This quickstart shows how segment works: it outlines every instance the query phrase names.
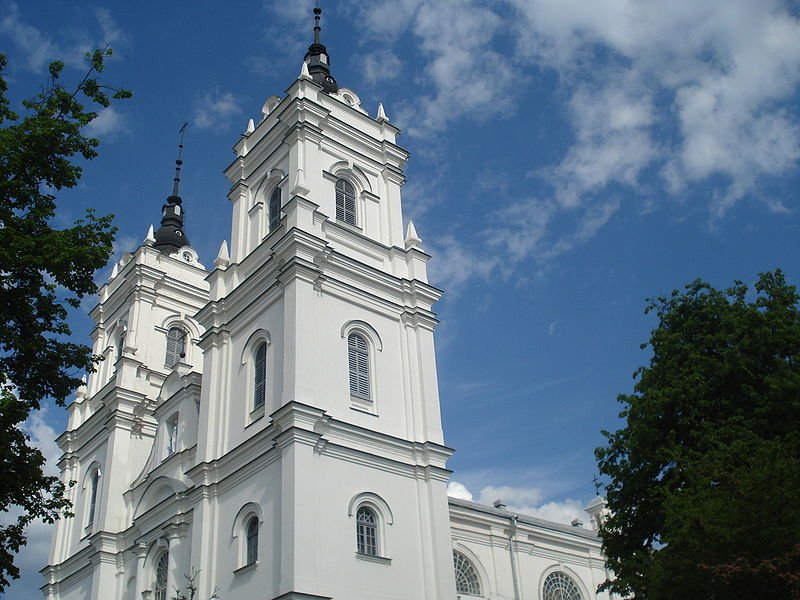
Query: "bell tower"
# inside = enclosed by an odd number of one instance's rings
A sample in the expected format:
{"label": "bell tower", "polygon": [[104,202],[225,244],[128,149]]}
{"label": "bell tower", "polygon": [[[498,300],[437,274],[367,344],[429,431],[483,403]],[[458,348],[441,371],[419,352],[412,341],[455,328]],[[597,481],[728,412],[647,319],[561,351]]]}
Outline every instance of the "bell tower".
{"label": "bell tower", "polygon": [[[209,278],[210,301],[196,316],[205,332],[200,341],[204,356],[197,464],[189,473],[196,487],[208,490],[193,508],[192,560],[199,565],[201,590],[238,589],[243,597],[369,600],[392,596],[429,600],[455,600],[455,590],[446,488],[449,477],[446,462],[452,451],[443,444],[433,334],[437,323],[432,307],[442,293],[427,282],[426,255],[412,223],[404,236],[401,192],[408,153],[396,143],[399,132],[379,104],[376,118],[366,112],[356,92],[337,83],[330,70],[330,54],[320,40],[320,8],[316,8],[313,40],[297,77],[283,97],[272,96],[235,146],[236,157],[227,170],[233,216],[230,251],[224,243]],[[252,518],[260,523],[258,563],[241,558],[247,552],[207,542],[227,539]]]}

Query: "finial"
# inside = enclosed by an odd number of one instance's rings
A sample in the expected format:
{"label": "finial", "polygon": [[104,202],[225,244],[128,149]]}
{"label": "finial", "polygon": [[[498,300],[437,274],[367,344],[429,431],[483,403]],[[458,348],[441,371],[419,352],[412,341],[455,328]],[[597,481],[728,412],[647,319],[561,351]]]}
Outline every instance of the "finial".
{"label": "finial", "polygon": [[118,264],[119,263],[115,262],[113,267],[112,270],[109,280],[110,281],[117,277],[118,273]]}
{"label": "finial", "polygon": [[253,133],[255,129],[254,121],[251,117],[248,121],[247,126],[245,131],[245,135],[249,135]]}
{"label": "finial", "polygon": [[319,44],[320,42],[320,33],[321,29],[320,24],[320,16],[322,11],[319,4],[319,0],[316,0],[316,5],[313,11],[315,16],[314,37],[314,43]]}
{"label": "finial", "polygon": [[219,268],[224,269],[228,267],[230,263],[230,259],[227,242],[226,240],[223,240],[220,247],[217,258],[214,261],[214,265]]}
{"label": "finial", "polygon": [[153,246],[151,245],[155,244],[154,228],[153,224],[150,224],[146,236],[144,240],[144,244],[148,246]]}
{"label": "finial", "polygon": [[182,151],[184,147],[183,143],[185,130],[189,123],[185,122],[179,131],[179,136],[178,155],[176,161],[176,171],[173,184],[172,196],[178,197],[179,195],[180,174],[182,162]]}
{"label": "finial", "polygon": [[304,61],[303,61],[300,74],[299,79],[312,79],[308,69],[308,64]]}
{"label": "finial", "polygon": [[413,221],[409,221],[405,238],[404,243],[406,249],[417,248],[421,246],[422,240],[418,235],[415,227]]}
{"label": "finial", "polygon": [[384,106],[383,106],[382,102],[379,102],[377,116],[377,121],[380,122],[388,121],[389,120],[385,112]]}
{"label": "finial", "polygon": [[600,490],[602,486],[602,485],[597,475],[595,475],[592,480],[596,491],[596,495],[600,497]]}

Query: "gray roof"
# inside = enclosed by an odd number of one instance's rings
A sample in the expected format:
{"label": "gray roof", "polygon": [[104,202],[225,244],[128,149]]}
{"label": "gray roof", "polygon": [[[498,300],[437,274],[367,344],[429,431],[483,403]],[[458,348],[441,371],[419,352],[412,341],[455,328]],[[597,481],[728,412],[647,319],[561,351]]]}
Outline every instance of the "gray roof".
{"label": "gray roof", "polygon": [[449,504],[507,519],[509,519],[516,514],[518,522],[585,538],[594,540],[598,540],[597,532],[580,527],[562,524],[531,516],[518,513],[452,497],[448,497]]}

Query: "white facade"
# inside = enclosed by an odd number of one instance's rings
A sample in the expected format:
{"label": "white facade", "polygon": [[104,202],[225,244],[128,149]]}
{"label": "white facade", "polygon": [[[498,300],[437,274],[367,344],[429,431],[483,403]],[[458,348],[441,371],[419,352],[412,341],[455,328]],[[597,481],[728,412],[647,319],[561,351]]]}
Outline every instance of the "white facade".
{"label": "white facade", "polygon": [[[272,97],[235,148],[237,157],[227,170],[233,215],[230,251],[224,243],[212,272],[200,265],[191,246],[162,248],[153,236],[117,266],[94,311],[94,351],[107,357],[71,403],[68,430],[59,439],[63,478],[79,482],[71,491],[75,517],[57,522],[43,589],[46,600],[166,600],[194,568],[201,599],[218,587],[221,599],[453,600],[457,597],[541,599],[555,572],[573,582],[581,598],[588,600],[606,576],[596,534],[446,497],[450,449],[443,444],[433,334],[437,322],[432,307],[442,293],[427,283],[425,255],[412,224],[404,236],[400,189],[407,152],[395,144],[398,132],[382,111],[370,118],[351,89],[323,90],[305,66],[284,97]],[[461,564],[458,594],[453,550]]]}

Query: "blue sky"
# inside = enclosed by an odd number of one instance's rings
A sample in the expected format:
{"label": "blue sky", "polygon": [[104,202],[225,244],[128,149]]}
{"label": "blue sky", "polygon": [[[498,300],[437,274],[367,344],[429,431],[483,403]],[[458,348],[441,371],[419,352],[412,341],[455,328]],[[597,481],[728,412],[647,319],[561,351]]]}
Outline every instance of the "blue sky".
{"label": "blue sky", "polygon": [[[500,496],[519,510],[569,521],[593,495],[594,448],[603,442],[600,430],[618,427],[616,395],[632,390],[634,370],[650,358],[639,346],[656,322],[644,314],[645,300],[701,277],[720,287],[780,266],[793,284],[800,282],[798,243],[800,28],[797,3],[772,0],[344,0],[323,3],[323,35],[338,83],[356,90],[372,115],[381,99],[391,120],[405,131],[399,142],[412,152],[404,194],[405,217],[413,219],[429,253],[431,280],[447,292],[438,309],[437,355],[446,442],[457,450],[450,464],[462,494],[487,503]],[[80,77],[82,52],[107,42],[116,50],[104,79],[133,90],[135,97],[104,112],[91,129],[101,140],[100,157],[88,165],[79,188],[60,195],[60,218],[70,222],[88,206],[117,215],[118,252],[133,250],[144,237],[170,190],[178,127],[188,120],[182,190],[187,214],[187,232],[205,265],[211,265],[221,240],[230,238],[228,185],[222,173],[233,157],[230,148],[270,95],[282,93],[298,73],[311,33],[311,2],[79,2],[0,2],[0,48],[8,55],[10,96],[17,101],[41,88],[49,59],[64,58],[68,81]],[[38,598],[37,566],[45,563],[49,529],[36,524],[23,557],[24,578],[6,593],[10,599]],[[52,407],[28,424],[48,456],[58,455],[51,438],[65,426],[64,410]],[[75,334],[87,340],[90,324],[84,313],[73,318]]]}

